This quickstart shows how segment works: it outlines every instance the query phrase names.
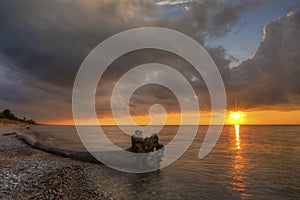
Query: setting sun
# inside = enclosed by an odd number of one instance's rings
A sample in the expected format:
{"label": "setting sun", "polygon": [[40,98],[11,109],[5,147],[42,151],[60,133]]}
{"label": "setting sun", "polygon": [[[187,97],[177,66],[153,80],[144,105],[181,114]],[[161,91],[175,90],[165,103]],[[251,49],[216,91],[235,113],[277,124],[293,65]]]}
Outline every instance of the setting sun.
{"label": "setting sun", "polygon": [[231,111],[229,115],[230,119],[230,123],[235,124],[240,124],[244,122],[244,119],[246,115],[244,112],[240,111],[232,111],[232,113]]}

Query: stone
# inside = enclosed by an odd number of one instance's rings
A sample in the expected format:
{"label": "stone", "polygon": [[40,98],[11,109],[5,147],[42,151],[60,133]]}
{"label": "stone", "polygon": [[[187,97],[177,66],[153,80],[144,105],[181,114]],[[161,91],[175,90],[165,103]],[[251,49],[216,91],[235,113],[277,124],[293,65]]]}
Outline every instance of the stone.
{"label": "stone", "polygon": [[132,145],[130,149],[130,151],[137,153],[147,153],[156,151],[164,147],[163,146],[163,145],[159,143],[159,139],[157,134],[155,133],[154,133],[149,137],[143,138],[142,135],[142,131],[138,130],[136,130],[134,135],[131,136],[131,139]]}

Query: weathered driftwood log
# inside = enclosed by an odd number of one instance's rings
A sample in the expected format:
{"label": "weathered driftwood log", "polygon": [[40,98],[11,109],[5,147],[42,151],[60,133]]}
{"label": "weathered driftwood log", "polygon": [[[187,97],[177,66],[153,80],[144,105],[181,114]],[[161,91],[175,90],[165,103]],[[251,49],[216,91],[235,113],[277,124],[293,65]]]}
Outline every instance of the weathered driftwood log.
{"label": "weathered driftwood log", "polygon": [[17,138],[24,141],[24,142],[28,144],[32,147],[46,152],[58,155],[65,157],[73,158],[73,159],[85,161],[90,162],[94,162],[99,163],[99,161],[95,158],[94,158],[90,152],[82,152],[69,150],[57,148],[45,145],[37,141],[32,137],[28,135],[26,135],[22,133],[17,133]]}
{"label": "weathered driftwood log", "polygon": [[132,148],[131,146],[130,151],[137,153],[147,153],[156,151],[164,147],[163,146],[163,145],[159,143],[159,139],[157,135],[158,134],[153,133],[150,137],[143,138],[142,133],[141,131],[137,130],[134,135],[131,136]]}
{"label": "weathered driftwood log", "polygon": [[[136,156],[128,155],[128,152],[124,151],[98,152],[93,152],[93,156],[90,152],[83,152],[75,151],[48,146],[43,144],[39,142],[33,137],[21,131],[16,131],[16,135],[19,139],[24,141],[32,147],[46,152],[55,154],[75,159],[84,161],[100,163],[104,162],[106,165],[113,166],[117,169],[129,169],[135,171],[141,169],[148,171],[158,170],[164,153],[163,145],[159,144],[158,136],[155,134],[148,138],[143,138],[141,132],[137,132],[134,138],[132,138],[132,144],[134,148],[127,149],[127,151],[136,153]],[[101,158],[101,162],[94,157],[94,155],[99,156],[96,158]],[[141,153],[149,153],[150,151],[150,155],[138,154]]]}

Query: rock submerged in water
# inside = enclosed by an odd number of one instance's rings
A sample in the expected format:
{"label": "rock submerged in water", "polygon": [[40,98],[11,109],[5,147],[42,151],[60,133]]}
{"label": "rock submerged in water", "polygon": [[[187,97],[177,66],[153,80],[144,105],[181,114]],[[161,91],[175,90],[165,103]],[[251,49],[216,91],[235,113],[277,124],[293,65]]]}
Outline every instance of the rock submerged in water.
{"label": "rock submerged in water", "polygon": [[132,147],[129,150],[135,153],[147,153],[156,151],[164,147],[165,146],[159,143],[159,139],[156,133],[154,133],[149,137],[143,138],[142,133],[142,131],[138,130],[136,130],[134,135],[131,136]]}

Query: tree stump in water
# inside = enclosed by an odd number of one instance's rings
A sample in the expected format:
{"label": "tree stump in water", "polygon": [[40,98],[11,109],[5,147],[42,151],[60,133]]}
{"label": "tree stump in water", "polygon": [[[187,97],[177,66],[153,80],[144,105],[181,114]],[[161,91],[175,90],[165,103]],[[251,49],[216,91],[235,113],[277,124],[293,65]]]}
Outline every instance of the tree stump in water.
{"label": "tree stump in water", "polygon": [[131,136],[132,148],[131,146],[130,150],[135,153],[147,153],[156,151],[164,147],[163,146],[163,145],[159,143],[159,139],[156,133],[154,133],[149,137],[143,138],[142,133],[141,131],[137,130],[134,135]]}

